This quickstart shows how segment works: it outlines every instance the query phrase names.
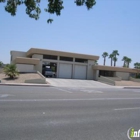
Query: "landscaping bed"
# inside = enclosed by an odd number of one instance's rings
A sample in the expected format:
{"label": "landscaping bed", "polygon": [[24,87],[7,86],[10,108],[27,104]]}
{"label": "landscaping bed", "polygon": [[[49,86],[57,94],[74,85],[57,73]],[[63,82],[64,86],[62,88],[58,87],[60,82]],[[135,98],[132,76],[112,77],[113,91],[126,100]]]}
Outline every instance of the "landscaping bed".
{"label": "landscaping bed", "polygon": [[14,79],[10,79],[6,76],[5,75],[4,73],[0,73],[0,77],[1,83],[23,83],[26,81],[24,80],[36,79],[43,78],[37,73],[20,73],[20,75]]}

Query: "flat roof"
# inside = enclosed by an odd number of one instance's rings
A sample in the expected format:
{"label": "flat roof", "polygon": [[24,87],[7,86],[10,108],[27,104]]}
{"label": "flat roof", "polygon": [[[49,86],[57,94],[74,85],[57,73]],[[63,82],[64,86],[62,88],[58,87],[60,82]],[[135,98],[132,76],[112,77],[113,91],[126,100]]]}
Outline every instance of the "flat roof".
{"label": "flat roof", "polygon": [[36,48],[32,48],[28,50],[26,54],[27,57],[29,57],[33,55],[33,54],[37,54],[50,55],[54,55],[61,56],[70,57],[79,58],[91,60],[98,60],[99,58],[99,56],[93,55],[83,54],[68,52],[58,51],[54,50],[42,49]]}
{"label": "flat roof", "polygon": [[97,65],[93,66],[93,69],[96,70],[101,70],[112,71],[121,72],[134,73],[140,73],[140,70],[139,69],[135,69],[123,67],[119,67],[109,66],[100,65]]}
{"label": "flat roof", "polygon": [[30,58],[20,57],[16,57],[13,62],[16,64],[26,64],[35,65],[39,64],[40,60],[41,59],[34,58]]}

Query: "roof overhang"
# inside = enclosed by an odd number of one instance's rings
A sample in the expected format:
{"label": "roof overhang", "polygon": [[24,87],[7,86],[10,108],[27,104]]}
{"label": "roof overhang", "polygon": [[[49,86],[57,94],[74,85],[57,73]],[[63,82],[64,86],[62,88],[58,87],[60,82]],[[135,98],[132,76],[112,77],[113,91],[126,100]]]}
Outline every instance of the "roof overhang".
{"label": "roof overhang", "polygon": [[28,52],[27,50],[26,56],[29,57],[33,55],[34,54],[50,55],[55,55],[59,56],[72,57],[85,59],[92,60],[98,60],[99,58],[99,56],[91,55],[82,54],[67,52],[57,51],[53,50],[39,49],[35,48],[31,48]]}
{"label": "roof overhang", "polygon": [[104,66],[100,65],[97,65],[93,66],[93,69],[96,70],[102,70],[111,71],[120,72],[133,73],[140,73],[140,70],[136,69],[128,68],[122,67],[118,67]]}
{"label": "roof overhang", "polygon": [[17,57],[16,57],[14,61],[15,64],[26,64],[35,65],[39,64],[40,60],[41,59],[31,58]]}

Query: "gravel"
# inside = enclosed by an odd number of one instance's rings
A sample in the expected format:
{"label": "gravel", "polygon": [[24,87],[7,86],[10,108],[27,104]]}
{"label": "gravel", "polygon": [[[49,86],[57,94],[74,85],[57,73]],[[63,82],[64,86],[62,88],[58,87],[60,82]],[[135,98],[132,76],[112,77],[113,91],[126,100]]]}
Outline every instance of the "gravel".
{"label": "gravel", "polygon": [[42,78],[38,73],[22,73],[17,77],[14,79],[10,79],[6,76],[5,75],[4,73],[0,73],[0,77],[1,83],[24,83],[25,80],[35,79]]}

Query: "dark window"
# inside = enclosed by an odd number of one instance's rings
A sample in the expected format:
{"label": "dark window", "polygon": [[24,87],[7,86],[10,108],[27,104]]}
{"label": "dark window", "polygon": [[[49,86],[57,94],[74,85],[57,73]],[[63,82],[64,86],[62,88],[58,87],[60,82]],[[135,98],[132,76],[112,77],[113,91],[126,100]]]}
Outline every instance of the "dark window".
{"label": "dark window", "polygon": [[115,72],[111,71],[100,70],[99,72],[99,76],[112,77],[114,77],[114,73]]}
{"label": "dark window", "polygon": [[48,59],[57,60],[57,56],[51,55],[43,55],[43,59]]}
{"label": "dark window", "polygon": [[75,62],[83,63],[87,63],[89,61],[86,59],[75,58]]}
{"label": "dark window", "polygon": [[73,61],[73,58],[71,57],[66,57],[60,56],[60,60],[65,61]]}

